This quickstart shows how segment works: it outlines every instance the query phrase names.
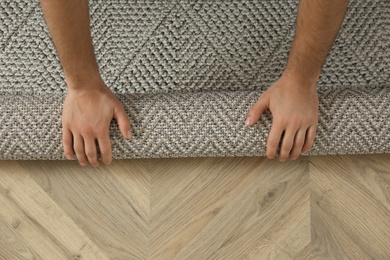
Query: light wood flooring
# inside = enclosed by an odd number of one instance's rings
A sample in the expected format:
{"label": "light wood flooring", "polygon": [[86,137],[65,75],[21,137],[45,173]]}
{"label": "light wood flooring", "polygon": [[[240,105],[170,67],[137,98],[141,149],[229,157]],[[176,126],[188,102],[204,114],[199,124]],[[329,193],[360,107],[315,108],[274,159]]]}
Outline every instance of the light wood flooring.
{"label": "light wood flooring", "polygon": [[176,259],[204,260],[209,259],[227,260],[254,259],[390,259],[390,154],[302,156],[297,160],[281,163],[276,159],[270,160],[264,157],[228,157],[114,160],[110,165],[97,168],[80,166],[77,161],[0,161],[0,259],[73,259],[151,259],[155,260]]}

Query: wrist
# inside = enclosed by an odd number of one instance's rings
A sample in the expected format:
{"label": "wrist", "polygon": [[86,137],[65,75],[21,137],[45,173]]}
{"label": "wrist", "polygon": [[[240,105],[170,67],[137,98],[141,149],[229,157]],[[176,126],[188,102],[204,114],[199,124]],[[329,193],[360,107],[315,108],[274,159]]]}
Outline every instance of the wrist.
{"label": "wrist", "polygon": [[102,83],[103,81],[99,73],[98,72],[95,72],[91,73],[80,73],[72,75],[67,75],[66,78],[66,82],[69,89],[73,89],[75,90],[79,89],[90,88],[98,85]]}
{"label": "wrist", "polygon": [[315,88],[317,87],[317,82],[319,78],[320,74],[321,73],[313,73],[307,74],[290,69],[286,68],[288,69],[285,69],[282,75],[282,77],[287,79],[287,80],[295,82],[300,85],[307,86]]}

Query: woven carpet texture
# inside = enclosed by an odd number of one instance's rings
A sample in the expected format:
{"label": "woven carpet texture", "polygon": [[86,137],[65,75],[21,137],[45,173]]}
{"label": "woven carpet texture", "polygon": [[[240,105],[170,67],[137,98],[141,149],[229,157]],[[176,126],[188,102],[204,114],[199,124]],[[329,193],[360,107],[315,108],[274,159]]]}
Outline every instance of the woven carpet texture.
{"label": "woven carpet texture", "polygon": [[[179,0],[156,1],[90,0],[91,30],[94,47],[102,78],[123,103],[132,123],[133,139],[127,140],[121,135],[115,121],[111,121],[110,132],[114,158],[233,156],[265,156],[267,138],[272,125],[272,114],[267,110],[253,127],[244,127],[245,115],[260,95],[283,73],[294,36],[298,0],[189,1]],[[370,0],[350,0],[344,22],[323,67],[318,83],[319,107],[319,120],[315,142],[308,154],[390,153],[390,47],[390,1]],[[39,1],[14,0],[1,0],[0,5],[0,159],[66,159],[63,153],[61,120],[62,106],[67,90],[63,71],[45,22]]]}

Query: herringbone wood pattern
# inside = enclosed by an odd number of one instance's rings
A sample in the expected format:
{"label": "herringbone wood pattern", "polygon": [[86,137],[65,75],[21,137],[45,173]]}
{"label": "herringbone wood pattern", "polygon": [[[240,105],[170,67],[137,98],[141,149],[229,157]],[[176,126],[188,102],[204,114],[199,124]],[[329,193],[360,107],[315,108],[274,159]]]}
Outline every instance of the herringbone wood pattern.
{"label": "herringbone wood pattern", "polygon": [[297,160],[284,163],[262,157],[243,157],[229,158],[223,157],[193,158],[114,160],[111,165],[97,168],[79,166],[78,161],[0,161],[0,259],[195,259],[381,259],[390,259],[390,154],[372,154],[368,155],[337,155],[301,157]]}

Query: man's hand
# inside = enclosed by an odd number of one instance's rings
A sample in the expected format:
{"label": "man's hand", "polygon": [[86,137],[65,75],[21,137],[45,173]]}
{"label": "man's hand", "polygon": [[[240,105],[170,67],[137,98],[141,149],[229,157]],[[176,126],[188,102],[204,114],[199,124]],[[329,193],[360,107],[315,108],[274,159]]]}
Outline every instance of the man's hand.
{"label": "man's hand", "polygon": [[318,107],[317,84],[323,64],[342,24],[349,0],[300,0],[296,24],[296,32],[286,67],[281,77],[259,97],[258,101],[252,106],[248,114],[251,118],[249,126],[256,122],[265,109],[269,109],[273,116],[273,124],[268,138],[266,154],[270,159],[274,158],[280,139],[282,139],[279,161],[285,161],[290,156],[294,161],[301,152],[306,153],[311,147],[315,138],[318,121]]}
{"label": "man's hand", "polygon": [[123,135],[128,138],[127,131],[130,127],[130,122],[121,103],[105,84],[101,78],[91,38],[88,0],[40,0],[46,23],[59,56],[68,88],[68,92],[63,107],[62,123],[63,127],[63,147],[68,160],[74,157],[73,146],[80,164],[84,166],[90,163],[95,166],[99,165],[97,154],[97,139],[103,162],[108,165],[111,161],[111,142],[109,138],[109,128],[111,120],[115,118]]}
{"label": "man's hand", "polygon": [[[250,120],[249,126],[252,126],[260,117],[263,112],[267,109],[271,111],[273,118],[272,127],[268,137],[266,154],[268,158],[273,159],[276,154],[277,148],[282,138],[281,147],[279,157],[279,161],[283,162],[287,160],[289,156],[295,161],[301,153],[306,153],[312,146],[315,138],[319,115],[318,104],[317,85],[312,83],[309,87],[307,82],[306,84],[286,75],[282,75],[273,85],[260,95],[257,101],[250,109],[248,113]],[[283,131],[285,135],[281,138]]]}
{"label": "man's hand", "polygon": [[109,129],[112,118],[115,118],[124,137],[131,138],[131,129],[130,120],[127,115],[121,102],[101,80],[94,82],[90,81],[89,86],[84,86],[81,88],[69,88],[64,102],[62,119],[63,131],[63,143],[64,151],[68,159],[72,159],[74,156],[73,148],[82,167],[89,163],[95,167],[99,166],[97,154],[97,143],[99,146],[102,160],[105,164],[109,164],[112,159],[112,153],[111,142],[109,136]]}

